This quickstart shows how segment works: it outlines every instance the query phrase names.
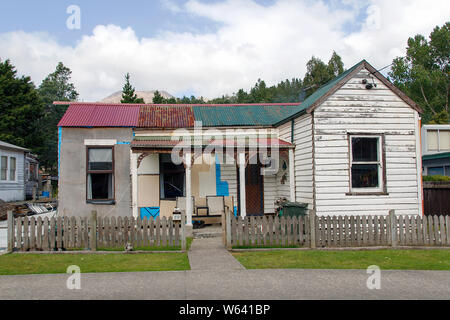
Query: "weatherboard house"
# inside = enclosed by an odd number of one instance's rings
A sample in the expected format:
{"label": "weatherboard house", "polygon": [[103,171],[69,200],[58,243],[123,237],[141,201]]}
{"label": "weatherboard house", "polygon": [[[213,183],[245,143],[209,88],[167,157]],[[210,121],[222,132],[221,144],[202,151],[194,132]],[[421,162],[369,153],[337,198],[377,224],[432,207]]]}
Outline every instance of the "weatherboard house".
{"label": "weatherboard house", "polygon": [[64,215],[89,215],[93,209],[101,216],[136,216],[149,213],[155,216],[171,216],[176,206],[185,208],[188,224],[192,223],[192,216],[205,214],[208,196],[223,196],[227,208],[237,216],[260,215],[274,212],[276,199],[280,198],[305,203],[319,215],[386,214],[393,208],[397,214],[422,214],[420,123],[421,109],[367,62],[363,60],[322,87],[301,103],[226,105],[136,105],[72,102],[59,124],[59,212]]}

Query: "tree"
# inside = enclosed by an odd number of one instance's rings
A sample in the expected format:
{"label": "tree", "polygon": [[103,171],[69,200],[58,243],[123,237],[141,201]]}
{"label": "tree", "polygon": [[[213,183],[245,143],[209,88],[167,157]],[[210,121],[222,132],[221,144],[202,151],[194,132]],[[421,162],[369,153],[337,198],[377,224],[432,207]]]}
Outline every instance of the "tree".
{"label": "tree", "polygon": [[313,56],[307,63],[307,71],[304,78],[303,83],[305,93],[306,91],[306,96],[310,95],[323,85],[344,72],[344,65],[340,56],[334,51],[327,65],[321,60]]}
{"label": "tree", "polygon": [[136,94],[135,95],[135,90],[133,86],[130,83],[130,76],[128,72],[125,77],[126,82],[123,88],[122,94],[122,98],[121,103],[131,104],[138,103],[136,104],[141,104],[145,103],[143,99],[144,98],[138,98]]}
{"label": "tree", "polygon": [[398,57],[393,60],[393,65],[389,76],[395,85],[422,107],[424,111],[423,117],[423,123],[448,123],[449,115],[449,107],[448,107],[450,87],[450,68],[449,64],[450,56],[450,22],[446,22],[442,27],[436,26],[429,36],[429,42],[424,36],[419,34],[412,38],[409,38],[407,44],[406,57]]}
{"label": "tree", "polygon": [[160,93],[157,89],[154,94],[153,101],[154,104],[161,104],[165,103],[165,99]]}
{"label": "tree", "polygon": [[43,117],[39,120],[40,128],[40,132],[43,142],[38,151],[40,163],[50,173],[55,174],[57,169],[58,145],[58,140],[57,125],[67,109],[67,106],[57,105],[52,104],[55,101],[75,101],[78,97],[78,93],[75,88],[74,84],[70,82],[72,70],[64,66],[62,62],[59,62],[55,71],[47,76],[42,82],[38,89],[38,93],[45,104],[45,109]]}
{"label": "tree", "polygon": [[30,77],[24,76],[18,77],[15,67],[7,60],[3,62],[0,59],[0,140],[36,151],[41,144],[41,137],[38,130],[38,121],[43,114],[44,106],[42,101],[34,85],[31,81]]}

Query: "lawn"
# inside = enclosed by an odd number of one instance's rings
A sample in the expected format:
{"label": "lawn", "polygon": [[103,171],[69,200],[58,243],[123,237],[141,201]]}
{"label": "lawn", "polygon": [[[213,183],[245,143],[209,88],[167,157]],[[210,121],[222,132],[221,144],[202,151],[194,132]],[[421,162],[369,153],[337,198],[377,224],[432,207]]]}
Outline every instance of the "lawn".
{"label": "lawn", "polygon": [[0,275],[33,274],[66,273],[67,267],[71,265],[76,265],[80,267],[82,273],[111,272],[155,271],[165,271],[186,270],[190,269],[188,258],[186,253],[153,253],[131,254],[118,254],[112,253],[110,254],[7,254],[0,256]]}
{"label": "lawn", "polygon": [[[181,245],[177,246],[139,246],[134,248],[134,251],[180,251],[181,249]],[[124,247],[109,247],[105,248],[103,247],[99,247],[98,246],[97,251],[124,251]],[[186,251],[188,251],[192,243],[193,239],[192,237],[187,237],[186,240]]]}
{"label": "lawn", "polygon": [[247,269],[286,269],[290,268],[311,269],[365,269],[371,265],[376,265],[383,269],[422,270],[450,270],[450,250],[399,250],[385,249],[383,250],[349,251],[323,251],[319,250],[297,251],[284,251],[280,250],[272,251],[246,252],[232,252],[233,256]]}

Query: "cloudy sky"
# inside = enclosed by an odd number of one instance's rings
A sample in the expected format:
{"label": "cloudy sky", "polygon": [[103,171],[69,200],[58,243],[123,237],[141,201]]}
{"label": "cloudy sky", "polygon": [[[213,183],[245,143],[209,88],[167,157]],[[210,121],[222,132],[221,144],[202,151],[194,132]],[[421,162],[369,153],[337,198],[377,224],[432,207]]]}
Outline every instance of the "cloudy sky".
{"label": "cloudy sky", "polygon": [[[16,0],[2,3],[0,14],[0,60],[10,59],[20,74],[30,75],[37,86],[61,61],[73,71],[72,79],[83,101],[97,101],[122,88],[126,71],[131,74],[133,84],[137,90],[165,90],[177,96],[193,94],[210,98],[235,92],[240,88],[249,89],[260,77],[271,85],[287,78],[304,76],[306,63],[313,55],[327,62],[334,50],[341,55],[347,68],[365,58],[377,69],[391,64],[393,57],[404,55],[407,38],[419,33],[428,36],[435,26],[444,24],[450,18],[450,6],[447,0],[216,0],[156,0],[152,1],[136,0],[123,1],[89,0],[42,0],[38,1]],[[76,5],[80,10],[80,20],[75,11],[67,10],[71,5]]]}

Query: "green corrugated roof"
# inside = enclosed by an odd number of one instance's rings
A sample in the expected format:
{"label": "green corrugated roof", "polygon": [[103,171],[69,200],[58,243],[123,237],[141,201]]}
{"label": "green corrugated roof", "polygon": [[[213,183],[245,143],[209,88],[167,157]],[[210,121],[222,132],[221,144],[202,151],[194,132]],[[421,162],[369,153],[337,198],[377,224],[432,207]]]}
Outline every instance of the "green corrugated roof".
{"label": "green corrugated roof", "polygon": [[450,158],[450,152],[446,152],[444,153],[440,153],[428,155],[426,155],[422,157],[422,160],[435,160],[439,159]]}
{"label": "green corrugated roof", "polygon": [[279,124],[286,121],[290,118],[295,116],[296,117],[303,113],[316,102],[331,90],[343,79],[361,65],[366,60],[362,60],[362,61],[355,65],[351,68],[347,70],[321,87],[306,99],[297,107],[291,111],[291,114],[278,122],[274,122],[274,124]]}
{"label": "green corrugated roof", "polygon": [[294,107],[296,111],[299,106],[295,105],[249,105],[245,106],[241,105],[239,106],[229,106],[225,107],[221,106],[194,106],[193,109],[196,122],[201,120],[204,127],[221,126],[270,126],[286,118],[293,112]]}

